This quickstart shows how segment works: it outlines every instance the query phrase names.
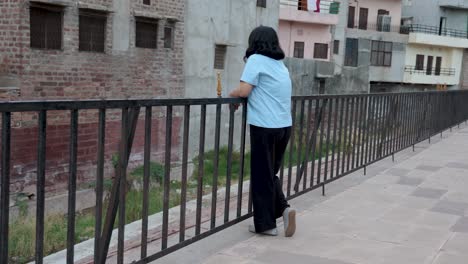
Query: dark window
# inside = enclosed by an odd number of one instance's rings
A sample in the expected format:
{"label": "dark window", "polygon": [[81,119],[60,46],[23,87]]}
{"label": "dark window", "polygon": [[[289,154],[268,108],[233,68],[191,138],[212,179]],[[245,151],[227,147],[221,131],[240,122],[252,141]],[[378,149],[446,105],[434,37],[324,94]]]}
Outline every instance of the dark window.
{"label": "dark window", "polygon": [[151,5],[151,1],[149,0],[143,0],[143,4],[146,5]]}
{"label": "dark window", "polygon": [[366,30],[367,30],[368,24],[368,9],[366,8],[360,8],[359,19],[359,29]]}
{"label": "dark window", "polygon": [[348,66],[357,67],[358,63],[358,39],[348,38],[346,40],[345,59],[345,66]]}
{"label": "dark window", "polygon": [[164,29],[164,48],[173,48],[174,38],[174,26],[172,25],[166,25]]}
{"label": "dark window", "polygon": [[348,28],[354,28],[355,26],[355,7],[353,6],[349,6],[348,13]]}
{"label": "dark window", "polygon": [[105,31],[107,18],[106,17],[106,13],[94,11],[80,11],[79,20],[79,50],[82,51],[100,52],[104,52],[105,48]]}
{"label": "dark window", "polygon": [[384,66],[388,67],[391,66],[392,58],[392,52],[393,44],[392,42],[376,41],[372,41],[371,58],[371,65],[376,66]]}
{"label": "dark window", "polygon": [[325,90],[326,80],[323,78],[317,78],[318,92],[320,94],[325,94]]}
{"label": "dark window", "polygon": [[32,48],[47,49],[52,49],[56,50],[62,48],[62,32],[63,22],[62,24],[63,16],[63,9],[60,7],[51,6],[47,5],[33,5],[30,9],[30,45]]}
{"label": "dark window", "polygon": [[436,57],[435,75],[439,76],[441,74],[442,58],[443,57]]}
{"label": "dark window", "polygon": [[434,57],[432,56],[428,56],[427,64],[426,73],[428,75],[432,75],[433,63],[433,61]]}
{"label": "dark window", "polygon": [[334,40],[333,49],[334,54],[339,54],[339,47],[340,41],[338,40]]}
{"label": "dark window", "polygon": [[136,35],[135,46],[141,48],[145,48],[156,49],[157,47],[157,35],[158,27],[157,22],[158,21],[149,19],[137,18],[135,26],[136,26],[136,31],[135,29]]}
{"label": "dark window", "polygon": [[266,8],[266,0],[257,0],[257,7],[261,7]]}
{"label": "dark window", "polygon": [[304,42],[294,42],[294,52],[293,57],[298,58],[304,58],[304,50],[305,46]]}
{"label": "dark window", "polygon": [[307,0],[299,0],[298,3],[298,10],[300,10],[307,11],[308,9],[308,5]]}
{"label": "dark window", "polygon": [[328,44],[319,43],[315,43],[314,48],[314,58],[319,59],[328,59]]}
{"label": "dark window", "polygon": [[418,54],[416,57],[416,63],[415,67],[417,71],[418,70],[422,71],[424,68],[424,55],[422,55]]}
{"label": "dark window", "polygon": [[223,70],[225,67],[225,61],[227,50],[227,46],[225,45],[216,45],[215,47],[215,51],[214,68],[216,69]]}

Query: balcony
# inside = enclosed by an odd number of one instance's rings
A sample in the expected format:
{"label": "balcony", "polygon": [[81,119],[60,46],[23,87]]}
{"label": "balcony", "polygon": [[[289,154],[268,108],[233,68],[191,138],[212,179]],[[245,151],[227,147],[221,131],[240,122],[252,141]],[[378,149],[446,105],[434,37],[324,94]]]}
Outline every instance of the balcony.
{"label": "balcony", "polygon": [[455,68],[433,68],[410,66],[406,65],[405,68],[404,81],[405,83],[424,84],[441,84],[454,85],[458,84],[459,77]]}
{"label": "balcony", "polygon": [[459,0],[439,0],[439,6],[443,8],[454,9],[468,10],[468,5],[467,1]]}
{"label": "balcony", "polygon": [[416,24],[413,24],[405,26],[410,35],[409,38],[409,43],[438,46],[456,48],[468,48],[468,32],[466,31],[456,30],[452,29],[442,28],[436,26],[432,26]]}
{"label": "balcony", "polygon": [[337,25],[339,21],[338,12],[339,14],[339,3],[332,1],[321,1],[320,8],[318,8],[315,6],[308,6],[307,1],[293,0],[281,0],[280,5],[280,20],[296,22],[316,24],[329,25]]}
{"label": "balcony", "polygon": [[408,28],[404,26],[388,24],[384,24],[376,23],[378,24],[373,24],[359,25],[361,26],[356,25],[353,27],[349,27],[348,25],[348,29],[352,29],[368,31],[381,32],[385,33],[386,32],[391,33],[408,34]]}

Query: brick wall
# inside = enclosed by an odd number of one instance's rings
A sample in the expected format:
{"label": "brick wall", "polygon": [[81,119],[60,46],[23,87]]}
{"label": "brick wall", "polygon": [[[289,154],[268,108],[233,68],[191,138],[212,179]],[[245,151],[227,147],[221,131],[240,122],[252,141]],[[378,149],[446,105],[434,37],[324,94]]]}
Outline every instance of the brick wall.
{"label": "brick wall", "polygon": [[[183,70],[184,0],[152,0],[150,6],[142,4],[143,0],[129,0],[130,23],[129,50],[113,50],[113,41],[114,5],[114,0],[37,0],[41,2],[57,3],[65,6],[63,24],[63,50],[39,50],[30,48],[29,0],[1,0],[0,7],[0,78],[7,78],[17,85],[0,94],[0,100],[92,99],[181,97],[184,93]],[[33,191],[36,171],[37,113],[15,113],[12,119],[12,171],[13,177],[12,192]],[[52,193],[65,191],[68,174],[68,159],[69,113],[61,112],[50,112],[48,116],[47,151],[47,189]],[[105,53],[78,52],[79,7],[93,8],[110,11],[107,21]],[[85,182],[94,178],[97,142],[97,111],[82,111],[80,115],[79,140],[79,182]],[[160,18],[158,29],[158,48],[154,50],[135,48],[134,20],[132,16],[137,14]],[[117,151],[117,146],[120,139],[120,112],[109,112],[107,122],[107,131],[106,154],[108,158]],[[155,158],[162,155],[165,129],[164,117],[155,114],[153,130],[154,143],[159,146],[153,149]],[[163,49],[164,24],[167,20],[176,21],[174,43],[173,49]],[[132,160],[136,162],[140,160],[143,142],[142,120],[140,120]],[[180,119],[174,118],[174,135],[179,135]],[[177,151],[178,137],[174,136],[174,159],[177,159]],[[110,177],[112,167],[109,162],[106,167]]]}

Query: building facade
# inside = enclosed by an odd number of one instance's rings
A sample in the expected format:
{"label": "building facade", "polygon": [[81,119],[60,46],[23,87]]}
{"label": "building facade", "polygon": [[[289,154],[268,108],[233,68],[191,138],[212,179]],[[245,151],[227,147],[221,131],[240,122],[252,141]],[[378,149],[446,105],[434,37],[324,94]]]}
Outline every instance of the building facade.
{"label": "building facade", "polygon": [[448,87],[448,89],[457,89],[466,85],[468,74],[465,73],[468,59],[464,53],[468,46],[468,1],[456,0],[441,0],[419,1],[411,0],[413,1],[406,1],[403,10],[403,18],[402,23],[408,28],[409,34],[409,41],[405,61],[406,64],[404,82],[407,83],[428,85],[433,88],[438,85],[443,85]]}
{"label": "building facade", "polygon": [[[184,0],[62,0],[7,0],[0,3],[0,100],[94,99],[184,97],[183,72]],[[12,170],[12,192],[34,192],[37,136],[37,113],[13,114],[12,143],[12,160],[16,165]],[[69,115],[50,112],[48,116],[47,133],[47,194],[52,195],[66,190],[68,174]],[[81,111],[78,132],[78,183],[94,181],[97,145],[98,122],[96,113]],[[119,141],[120,113],[109,113],[107,118],[106,159],[110,159],[117,151]],[[164,121],[154,118],[154,141],[160,140],[160,133],[164,131]],[[141,160],[142,140],[134,144],[135,152],[131,160]],[[138,123],[137,136],[143,138],[142,122]],[[107,164],[107,176],[112,175],[112,164]],[[180,125],[177,118],[173,131],[179,131]],[[161,146],[154,149],[155,153],[164,151]]]}

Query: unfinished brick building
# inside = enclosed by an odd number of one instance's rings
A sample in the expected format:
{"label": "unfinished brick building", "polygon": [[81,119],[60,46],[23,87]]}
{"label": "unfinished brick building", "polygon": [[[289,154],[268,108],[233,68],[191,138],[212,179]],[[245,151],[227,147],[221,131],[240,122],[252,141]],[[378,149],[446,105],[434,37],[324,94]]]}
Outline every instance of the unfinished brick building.
{"label": "unfinished brick building", "polygon": [[[0,100],[34,100],[156,98],[176,98],[184,95],[183,73],[184,0],[0,0]],[[34,194],[37,151],[37,113],[13,113],[12,118],[12,193],[25,192]],[[66,191],[68,172],[69,112],[49,112],[47,128],[47,166],[46,188],[48,195],[60,193]],[[97,112],[81,111],[79,116],[78,159],[78,182],[90,182],[95,176],[95,166],[97,142]],[[119,140],[120,112],[109,112],[107,116],[106,155],[108,159],[116,153]],[[163,151],[164,146],[158,142],[164,142],[164,120],[154,114],[153,130],[154,152]],[[142,149],[143,138],[142,131],[143,122],[139,122],[134,147],[134,159],[138,160]],[[180,127],[180,121],[176,117],[172,134],[177,135]],[[177,136],[174,136],[174,147],[177,148]]]}

